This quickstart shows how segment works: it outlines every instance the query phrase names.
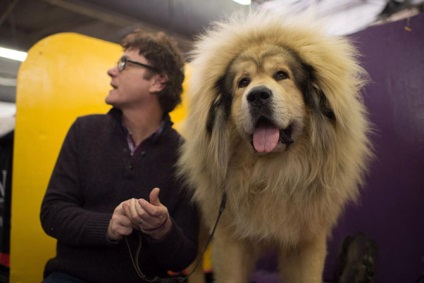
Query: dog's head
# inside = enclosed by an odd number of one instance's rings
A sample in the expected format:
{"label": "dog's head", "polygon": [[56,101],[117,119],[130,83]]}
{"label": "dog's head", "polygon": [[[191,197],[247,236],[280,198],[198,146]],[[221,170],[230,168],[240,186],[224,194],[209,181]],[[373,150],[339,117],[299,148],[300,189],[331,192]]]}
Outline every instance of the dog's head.
{"label": "dog's head", "polygon": [[[298,54],[286,47],[268,44],[260,44],[245,50],[233,59],[228,66],[224,76],[216,82],[216,98],[210,106],[208,121],[208,130],[211,135],[215,127],[222,127],[216,123],[233,123],[242,139],[249,144],[255,152],[263,154],[287,150],[303,133],[308,115],[316,115],[324,117],[330,122],[336,120],[335,115],[322,90],[318,87],[313,68],[302,61]],[[222,111],[223,119],[217,120],[217,111]]]}
{"label": "dog's head", "polygon": [[[359,95],[366,74],[356,59],[358,52],[346,38],[331,36],[322,31],[319,26],[296,19],[290,21],[266,14],[254,14],[247,17],[235,18],[215,25],[197,41],[192,56],[188,97],[189,111],[183,132],[187,139],[181,160],[185,170],[195,176],[209,171],[212,179],[224,180],[230,166],[235,166],[255,160],[280,162],[288,160],[302,163],[305,168],[309,166],[309,156],[314,155],[316,169],[326,163],[332,172],[341,167],[352,168],[363,166],[366,156],[370,154],[367,137],[368,127],[365,108]],[[358,165],[349,164],[335,165],[346,159],[347,154],[357,156]]]}

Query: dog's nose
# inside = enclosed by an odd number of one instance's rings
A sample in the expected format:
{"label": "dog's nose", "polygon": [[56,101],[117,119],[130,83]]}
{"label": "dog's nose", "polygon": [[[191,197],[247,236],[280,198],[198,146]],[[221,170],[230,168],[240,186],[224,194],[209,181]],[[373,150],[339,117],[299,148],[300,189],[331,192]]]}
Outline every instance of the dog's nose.
{"label": "dog's nose", "polygon": [[256,87],[252,89],[247,96],[247,101],[253,106],[260,106],[265,104],[272,95],[272,94],[271,90],[265,87]]}

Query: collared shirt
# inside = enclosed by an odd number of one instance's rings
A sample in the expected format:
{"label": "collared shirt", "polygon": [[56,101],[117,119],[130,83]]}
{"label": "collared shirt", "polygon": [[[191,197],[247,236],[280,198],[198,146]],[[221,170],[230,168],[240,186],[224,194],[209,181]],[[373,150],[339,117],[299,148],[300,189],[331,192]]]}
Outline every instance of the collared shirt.
{"label": "collared shirt", "polygon": [[139,152],[142,150],[144,142],[149,139],[153,139],[161,134],[164,128],[165,122],[163,119],[158,129],[148,137],[144,140],[137,146],[134,141],[132,134],[125,125],[124,122],[125,121],[122,121],[122,125],[127,135],[126,137],[127,139],[128,146],[130,150],[131,155],[135,155],[134,154]]}

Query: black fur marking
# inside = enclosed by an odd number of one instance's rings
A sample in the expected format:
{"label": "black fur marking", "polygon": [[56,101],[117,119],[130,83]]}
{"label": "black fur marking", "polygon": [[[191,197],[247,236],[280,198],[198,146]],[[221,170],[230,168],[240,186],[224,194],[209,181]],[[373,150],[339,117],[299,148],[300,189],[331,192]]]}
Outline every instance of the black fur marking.
{"label": "black fur marking", "polygon": [[327,98],[324,93],[321,89],[315,88],[317,89],[315,89],[318,95],[319,99],[319,106],[321,111],[326,117],[335,122],[336,121],[336,117],[334,112],[330,106],[328,102]]}
{"label": "black fur marking", "polygon": [[211,134],[215,123],[217,112],[221,107],[224,112],[224,117],[226,121],[229,117],[231,112],[232,102],[231,87],[231,83],[233,75],[228,75],[220,78],[215,84],[215,89],[217,96],[215,100],[211,105],[208,116],[206,128],[208,133]]}
{"label": "black fur marking", "polygon": [[288,49],[296,60],[291,65],[292,71],[293,69],[296,84],[302,92],[304,101],[306,106],[311,109],[315,110],[323,115],[332,121],[336,121],[336,117],[326,97],[324,92],[318,87],[318,80],[315,75],[315,69],[310,65],[302,61],[299,55],[293,50]]}
{"label": "black fur marking", "polygon": [[293,68],[295,73],[295,81],[302,93],[306,106],[307,106],[312,109],[318,109],[317,104],[313,96],[314,92],[314,89],[312,85],[313,78],[312,77],[312,67],[301,62],[300,66],[295,66],[297,67]]}

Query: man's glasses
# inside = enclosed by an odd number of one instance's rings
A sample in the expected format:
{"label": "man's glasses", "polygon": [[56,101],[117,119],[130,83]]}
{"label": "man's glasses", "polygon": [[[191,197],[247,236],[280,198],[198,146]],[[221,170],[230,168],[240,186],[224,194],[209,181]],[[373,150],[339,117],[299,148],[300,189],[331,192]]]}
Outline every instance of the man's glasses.
{"label": "man's glasses", "polygon": [[131,63],[137,65],[138,65],[156,72],[159,73],[159,70],[156,68],[152,66],[135,61],[132,60],[127,58],[128,57],[121,57],[117,64],[118,69],[120,72],[124,70],[127,64],[127,63]]}

